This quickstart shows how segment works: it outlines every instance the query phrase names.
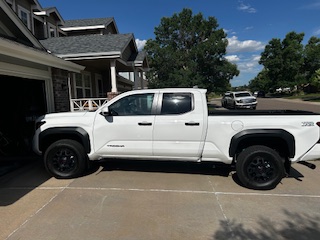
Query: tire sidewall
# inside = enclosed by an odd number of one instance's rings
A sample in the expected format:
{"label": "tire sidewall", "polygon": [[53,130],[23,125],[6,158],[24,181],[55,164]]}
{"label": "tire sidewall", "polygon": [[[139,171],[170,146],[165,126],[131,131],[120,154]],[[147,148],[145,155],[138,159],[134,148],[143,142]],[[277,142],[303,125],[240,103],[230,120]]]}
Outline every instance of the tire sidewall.
{"label": "tire sidewall", "polygon": [[[76,141],[72,140],[60,140],[51,144],[46,151],[44,157],[44,164],[47,171],[53,176],[57,178],[72,178],[80,176],[84,171],[86,167],[86,155],[84,149],[81,144]],[[54,165],[53,160],[53,158],[58,151],[65,148],[71,151],[72,151],[75,156],[75,166],[71,171],[63,172],[59,171]]]}
{"label": "tire sidewall", "polygon": [[[278,183],[280,182],[284,175],[284,165],[282,160],[278,153],[269,147],[256,145],[258,146],[253,146],[249,147],[239,154],[236,165],[237,176],[243,185],[249,188],[259,190],[267,190],[275,188]],[[273,174],[271,178],[264,182],[258,182],[253,180],[249,175],[248,171],[248,167],[256,156],[260,156],[264,158],[267,158],[269,162],[273,165]]]}

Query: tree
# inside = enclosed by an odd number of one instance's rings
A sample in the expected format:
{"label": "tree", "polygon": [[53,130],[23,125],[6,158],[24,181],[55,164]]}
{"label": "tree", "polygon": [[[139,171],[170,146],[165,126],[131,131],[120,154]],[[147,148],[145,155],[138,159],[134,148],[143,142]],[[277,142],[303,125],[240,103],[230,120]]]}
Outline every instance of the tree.
{"label": "tree", "polygon": [[266,92],[270,91],[269,90],[272,86],[270,79],[268,77],[268,72],[264,69],[253,79],[249,82],[249,87],[251,91],[257,91],[261,90]]}
{"label": "tree", "polygon": [[314,36],[310,38],[306,46],[305,47],[304,55],[305,55],[304,69],[307,82],[311,82],[310,81],[312,77],[320,67],[320,38],[314,37]]}
{"label": "tree", "polygon": [[304,47],[302,43],[304,37],[304,33],[298,34],[294,32],[289,32],[286,36],[282,43],[282,51],[283,67],[283,71],[282,78],[280,82],[283,87],[288,86],[300,85],[300,84],[304,83],[305,77],[304,79],[303,68],[304,60],[303,55]]}
{"label": "tree", "polygon": [[[269,80],[269,85],[272,86],[278,87],[277,85],[278,79],[282,79],[283,69],[282,48],[281,40],[279,39],[275,39],[275,38],[270,41],[268,45],[266,45],[265,50],[261,53],[261,57],[259,63],[260,64],[264,65],[264,69],[262,70]],[[256,79],[256,81],[259,81],[260,77],[259,79]]]}
{"label": "tree", "polygon": [[311,84],[315,86],[317,89],[318,90],[320,90],[320,69],[319,69],[317,70],[316,70],[311,79]]}
{"label": "tree", "polygon": [[171,17],[166,17],[162,18],[159,26],[155,28],[155,40],[151,39],[147,41],[145,48],[149,58],[151,70],[148,74],[149,86],[154,88],[167,87],[192,87],[196,85],[200,87],[207,88],[209,92],[214,91],[224,91],[230,86],[229,81],[240,73],[235,65],[231,63],[224,57],[226,53],[227,42],[226,35],[223,29],[218,29],[218,25],[217,20],[213,17],[209,17],[206,20],[200,12],[194,16],[191,9],[184,9],[179,14],[175,14]]}
{"label": "tree", "polygon": [[294,32],[289,32],[286,36],[283,41],[275,38],[270,41],[268,45],[266,45],[265,50],[261,54],[260,64],[264,65],[264,70],[267,71],[268,78],[270,79],[270,83],[274,88],[281,87],[293,86],[304,82],[304,75],[303,68],[304,64],[303,51],[304,49],[302,43],[304,37],[304,33],[298,34]]}

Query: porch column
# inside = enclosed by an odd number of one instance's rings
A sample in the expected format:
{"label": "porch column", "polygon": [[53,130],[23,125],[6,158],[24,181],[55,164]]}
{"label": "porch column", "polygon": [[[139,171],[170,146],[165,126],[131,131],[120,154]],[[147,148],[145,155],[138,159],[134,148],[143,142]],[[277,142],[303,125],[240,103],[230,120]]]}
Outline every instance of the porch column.
{"label": "porch column", "polygon": [[116,73],[116,61],[114,60],[110,62],[111,79],[111,92],[116,92],[114,93],[118,92],[117,89]]}
{"label": "porch column", "polygon": [[139,89],[139,80],[140,82],[139,73],[138,71],[135,67],[134,69],[134,89]]}
{"label": "porch column", "polygon": [[140,77],[141,85],[141,89],[144,89],[144,75],[143,77],[144,72],[142,71],[140,71]]}

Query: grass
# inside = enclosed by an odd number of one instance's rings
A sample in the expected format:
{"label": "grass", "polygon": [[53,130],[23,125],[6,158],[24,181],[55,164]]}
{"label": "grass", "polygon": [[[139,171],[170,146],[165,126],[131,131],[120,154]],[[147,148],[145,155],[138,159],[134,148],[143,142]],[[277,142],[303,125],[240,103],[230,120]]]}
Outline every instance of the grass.
{"label": "grass", "polygon": [[296,95],[287,97],[285,98],[292,99],[300,99],[304,101],[320,102],[320,93],[314,93],[310,94],[306,94]]}

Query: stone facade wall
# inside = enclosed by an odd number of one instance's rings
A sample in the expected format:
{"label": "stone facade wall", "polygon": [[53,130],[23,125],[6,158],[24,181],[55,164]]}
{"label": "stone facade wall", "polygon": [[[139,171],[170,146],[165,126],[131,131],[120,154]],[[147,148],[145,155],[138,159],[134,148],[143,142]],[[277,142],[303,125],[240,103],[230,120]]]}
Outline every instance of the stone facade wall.
{"label": "stone facade wall", "polygon": [[68,90],[68,71],[54,68],[52,68],[52,76],[53,88],[54,100],[55,112],[65,112],[70,111],[69,88]]}

